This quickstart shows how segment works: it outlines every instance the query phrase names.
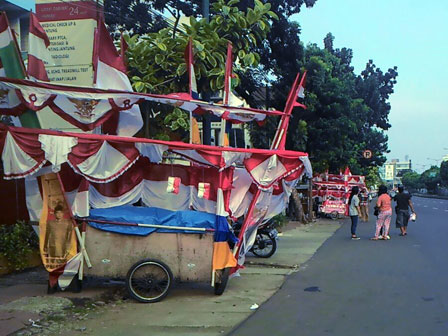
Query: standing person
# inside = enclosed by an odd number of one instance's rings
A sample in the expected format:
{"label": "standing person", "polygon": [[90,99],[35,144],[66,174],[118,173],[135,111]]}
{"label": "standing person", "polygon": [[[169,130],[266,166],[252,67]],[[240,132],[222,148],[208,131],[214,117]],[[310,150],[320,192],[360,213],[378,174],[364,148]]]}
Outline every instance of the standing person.
{"label": "standing person", "polygon": [[[379,210],[379,212],[376,223],[376,227],[375,236],[370,239],[375,240],[382,239],[386,240],[390,239],[389,232],[390,223],[392,214],[391,199],[387,192],[387,187],[384,185],[380,185],[378,193],[378,199],[376,205]],[[380,230],[383,229],[383,233],[380,237]]]}
{"label": "standing person", "polygon": [[369,218],[368,205],[369,199],[368,201],[368,196],[367,189],[365,188],[363,188],[360,194],[360,201],[361,217],[362,221],[367,222],[368,222]]}
{"label": "standing person", "polygon": [[360,239],[356,234],[357,225],[358,221],[359,214],[361,213],[360,206],[360,201],[358,196],[359,190],[358,186],[354,186],[351,191],[348,202],[349,208],[349,213],[351,220],[351,239],[354,240],[358,240]]}
{"label": "standing person", "polygon": [[395,195],[394,199],[396,203],[396,227],[400,229],[400,236],[407,236],[407,230],[408,222],[410,217],[409,208],[415,214],[414,206],[411,200],[411,196],[409,193],[405,193],[403,186],[398,186],[398,194]]}

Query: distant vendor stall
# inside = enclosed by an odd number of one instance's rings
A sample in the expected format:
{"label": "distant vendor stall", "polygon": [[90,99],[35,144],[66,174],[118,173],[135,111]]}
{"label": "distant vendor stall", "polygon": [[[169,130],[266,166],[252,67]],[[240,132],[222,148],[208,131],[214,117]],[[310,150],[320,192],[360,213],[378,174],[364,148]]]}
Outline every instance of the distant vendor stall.
{"label": "distant vendor stall", "polygon": [[352,175],[348,167],[344,173],[336,174],[331,174],[325,173],[314,176],[313,181],[313,197],[318,204],[318,213],[329,216],[333,219],[340,218],[348,214],[348,199],[353,186],[358,186],[362,190],[366,188],[365,181],[365,177],[360,175]]}

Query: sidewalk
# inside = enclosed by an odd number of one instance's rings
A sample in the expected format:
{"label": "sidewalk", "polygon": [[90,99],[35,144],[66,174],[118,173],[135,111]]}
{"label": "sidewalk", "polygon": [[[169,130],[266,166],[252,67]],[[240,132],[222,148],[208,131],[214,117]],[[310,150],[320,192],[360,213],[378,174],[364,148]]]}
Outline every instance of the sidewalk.
{"label": "sidewalk", "polygon": [[[338,221],[320,220],[308,225],[302,225],[291,221],[280,235],[276,254],[268,259],[248,257],[246,261],[246,268],[240,272],[242,276],[230,279],[226,290],[222,296],[215,296],[209,284],[180,284],[175,286],[166,299],[161,302],[153,304],[142,304],[126,298],[122,287],[115,291],[106,287],[87,288],[81,293],[60,293],[50,296],[46,295],[45,271],[39,279],[39,271],[34,271],[34,283],[23,283],[27,277],[21,281],[0,278],[0,335],[7,335],[24,327],[34,321],[38,326],[29,326],[16,334],[29,335],[35,334],[44,335],[77,335],[81,334],[94,335],[186,335],[223,335],[252,314],[251,305],[260,305],[272,296],[282,285],[287,275],[296,271],[313,256],[316,251],[341,225]],[[80,305],[83,300],[89,304]],[[57,302],[59,309],[54,308]]]}

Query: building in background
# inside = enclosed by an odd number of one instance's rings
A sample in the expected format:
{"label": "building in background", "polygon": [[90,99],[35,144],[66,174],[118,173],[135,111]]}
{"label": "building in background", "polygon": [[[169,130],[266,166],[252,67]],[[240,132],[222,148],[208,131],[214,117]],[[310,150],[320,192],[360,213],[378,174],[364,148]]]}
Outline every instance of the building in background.
{"label": "building in background", "polygon": [[12,1],[0,0],[0,11],[6,12],[10,25],[16,34],[17,41],[19,45],[22,52],[22,57],[25,61],[27,57],[28,45],[29,23],[29,12],[35,10],[35,1],[20,0]]}
{"label": "building in background", "polygon": [[397,159],[393,159],[390,161],[385,163],[380,172],[380,177],[385,181],[388,186],[393,188],[401,184],[401,177],[406,173],[412,171],[412,163],[410,159],[406,155],[405,161],[400,161]]}

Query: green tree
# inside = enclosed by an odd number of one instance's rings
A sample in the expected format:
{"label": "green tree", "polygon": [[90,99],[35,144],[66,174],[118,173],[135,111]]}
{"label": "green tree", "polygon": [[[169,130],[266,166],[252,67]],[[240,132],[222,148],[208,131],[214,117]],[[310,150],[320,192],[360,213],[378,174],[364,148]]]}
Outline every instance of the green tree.
{"label": "green tree", "polygon": [[[104,0],[104,6],[105,20],[111,31],[126,31],[138,34],[142,34],[156,32],[163,28],[173,25],[179,20],[182,14],[188,16],[197,15],[200,11],[200,1],[164,0],[147,1],[145,0]],[[161,14],[165,12],[170,13],[173,18],[172,23]]]}
{"label": "green tree", "polygon": [[448,187],[448,161],[444,161],[441,163],[440,170],[440,178],[443,185],[443,186]]}
{"label": "green tree", "polygon": [[441,181],[440,174],[440,168],[436,166],[430,166],[432,167],[428,169],[421,174],[421,176],[420,180],[425,187],[429,192],[433,192],[433,193],[437,191],[437,188]]}
{"label": "green tree", "polygon": [[420,189],[425,187],[421,180],[421,175],[416,172],[412,171],[410,172],[404,173],[401,179],[402,183],[405,187],[407,189],[412,191]]}
{"label": "green tree", "polygon": [[[281,109],[286,99],[287,89],[293,81],[293,69],[308,71],[305,101],[308,110],[296,109],[293,114],[287,140],[287,149],[305,150],[309,153],[316,171],[337,171],[347,165],[357,174],[367,174],[369,167],[381,166],[386,160],[384,154],[388,152],[387,137],[383,131],[391,126],[387,123],[388,112],[388,100],[395,84],[396,70],[391,69],[385,74],[374,66],[372,62],[367,63],[366,70],[357,77],[351,64],[352,58],[352,51],[346,48],[338,49],[333,46],[334,37],[330,32],[324,39],[325,48],[320,48],[315,44],[311,44],[304,48],[299,44],[295,44],[295,65],[289,64],[288,69],[281,69],[281,62],[276,63],[279,74],[273,85],[271,101],[274,107]],[[266,138],[272,138],[275,129],[266,130],[252,125],[252,138],[257,146],[266,146]],[[370,149],[374,156],[369,159],[362,158],[362,154],[365,149]],[[295,32],[298,38],[299,28],[296,27]],[[288,76],[289,84],[285,84]],[[282,86],[283,93],[279,93]],[[370,96],[374,97],[367,101]]]}
{"label": "green tree", "polygon": [[[220,0],[212,4],[209,21],[190,17],[190,25],[182,25],[182,32],[176,26],[164,28],[156,32],[143,35],[135,35],[127,38],[129,46],[128,53],[129,64],[131,72],[131,80],[136,91],[165,94],[173,92],[187,92],[186,66],[184,59],[184,52],[188,41],[191,37],[194,45],[195,61],[194,66],[200,92],[214,92],[223,88],[227,45],[229,41],[233,44],[234,58],[241,68],[246,67],[254,67],[258,65],[260,57],[256,50],[256,46],[263,41],[270,28],[270,23],[276,16],[270,9],[270,4],[256,0],[253,8],[247,8],[245,12],[240,10],[235,5],[239,0],[231,0],[227,2]],[[152,109],[152,123],[156,138],[165,138],[174,131],[184,130],[188,129],[188,116],[177,108],[173,111],[165,110],[163,115],[157,113],[164,107],[158,106]],[[238,76],[232,79],[232,85],[237,86],[240,81]],[[175,113],[175,117],[170,113]]]}
{"label": "green tree", "polygon": [[383,183],[379,175],[379,168],[377,167],[369,167],[367,170],[367,174],[365,175],[366,179],[366,184],[368,188],[369,188],[381,185]]}

